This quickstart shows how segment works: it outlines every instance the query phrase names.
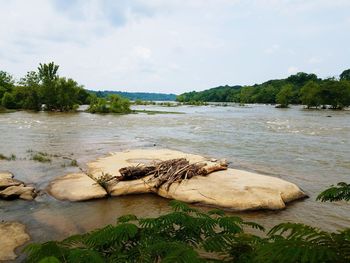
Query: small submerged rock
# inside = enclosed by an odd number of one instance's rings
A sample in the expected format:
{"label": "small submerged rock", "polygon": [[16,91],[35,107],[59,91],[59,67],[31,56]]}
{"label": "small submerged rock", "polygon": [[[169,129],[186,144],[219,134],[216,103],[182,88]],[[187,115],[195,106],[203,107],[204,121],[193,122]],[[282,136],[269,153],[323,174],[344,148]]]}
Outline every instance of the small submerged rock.
{"label": "small submerged rock", "polygon": [[14,177],[12,173],[8,172],[1,172],[0,175],[0,198],[9,200],[10,199],[16,199],[18,198],[28,200],[33,200],[36,196],[36,192],[34,187],[30,186],[26,186],[23,182],[13,178]]}
{"label": "small submerged rock", "polygon": [[24,225],[17,222],[3,222],[1,223],[0,224],[0,261],[10,260],[14,260],[17,256],[14,251],[16,248],[24,244],[30,240],[30,236],[25,232],[25,227]]}

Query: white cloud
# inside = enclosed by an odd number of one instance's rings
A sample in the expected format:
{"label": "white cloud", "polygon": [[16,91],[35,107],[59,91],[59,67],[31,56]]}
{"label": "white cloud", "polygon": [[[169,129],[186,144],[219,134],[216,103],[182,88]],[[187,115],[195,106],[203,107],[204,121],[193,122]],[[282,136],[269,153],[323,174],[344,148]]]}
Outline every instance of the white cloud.
{"label": "white cloud", "polygon": [[318,64],[322,62],[324,60],[322,58],[318,57],[311,57],[308,59],[308,63],[311,64]]}
{"label": "white cloud", "polygon": [[288,74],[294,74],[300,71],[299,70],[298,68],[294,66],[291,66],[287,68],[289,69],[287,70]]}
{"label": "white cloud", "polygon": [[[72,77],[90,89],[107,89],[137,91],[154,91],[179,93],[194,89],[198,90],[225,84],[246,84],[257,83],[273,78],[284,77],[299,70],[294,66],[285,71],[289,65],[298,65],[302,70],[312,69],[317,66],[320,75],[325,76],[337,74],[349,66],[350,51],[347,46],[350,40],[347,32],[349,24],[347,9],[349,1],[313,1],[255,1],[223,0],[181,0],[177,1],[143,0],[99,1],[93,0],[14,0],[1,2],[0,17],[0,70],[6,70],[19,78],[29,70],[35,69],[40,62],[54,61],[60,65],[60,74]],[[318,57],[310,57],[310,54],[333,54],[326,64]],[[324,38],[331,33],[332,37]]]}
{"label": "white cloud", "polygon": [[280,50],[280,45],[276,44],[275,44],[270,47],[265,49],[264,52],[267,54],[273,54]]}
{"label": "white cloud", "polygon": [[146,60],[146,59],[150,59],[152,51],[148,48],[139,46],[133,49],[136,56]]}

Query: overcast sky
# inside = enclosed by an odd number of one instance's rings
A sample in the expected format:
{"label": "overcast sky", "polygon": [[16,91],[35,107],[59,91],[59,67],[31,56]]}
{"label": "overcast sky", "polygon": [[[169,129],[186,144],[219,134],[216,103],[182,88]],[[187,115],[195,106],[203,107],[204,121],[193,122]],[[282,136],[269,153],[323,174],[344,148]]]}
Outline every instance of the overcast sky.
{"label": "overcast sky", "polygon": [[221,85],[245,85],[263,82],[272,78],[283,78],[299,71],[312,72],[321,77],[337,76],[345,69],[350,68],[350,0],[344,0],[254,0],[139,0],[135,1],[51,0],[0,0],[0,70],[8,71],[17,78],[23,76],[27,71],[36,69],[39,63],[53,61],[60,65],[59,75],[71,77],[89,89],[178,93],[191,90],[201,90]]}

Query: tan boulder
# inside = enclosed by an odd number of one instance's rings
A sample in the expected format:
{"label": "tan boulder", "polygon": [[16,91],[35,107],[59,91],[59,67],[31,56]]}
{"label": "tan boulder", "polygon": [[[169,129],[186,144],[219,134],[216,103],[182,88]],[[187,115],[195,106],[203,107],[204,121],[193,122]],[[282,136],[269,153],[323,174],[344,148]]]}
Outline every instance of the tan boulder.
{"label": "tan boulder", "polygon": [[0,190],[2,190],[8,187],[14,186],[18,186],[24,183],[16,179],[10,178],[0,178]]}
{"label": "tan boulder", "polygon": [[36,197],[35,188],[30,186],[25,186],[22,184],[20,185],[10,186],[0,192],[0,197],[4,198],[5,199],[19,198],[27,200],[32,200]]}
{"label": "tan boulder", "polygon": [[[153,192],[163,197],[191,203],[200,203],[208,205],[218,206],[238,210],[263,209],[280,209],[285,208],[285,203],[307,196],[296,185],[278,178],[235,169],[230,169],[222,171],[214,172],[205,177],[197,176],[179,183],[175,183],[170,187],[168,192],[164,187],[157,189],[153,189],[153,183],[146,178],[129,181],[124,181],[116,182],[114,179],[107,183],[107,188],[110,195],[115,196],[130,194],[136,194]],[[89,172],[96,178],[100,178],[104,173],[116,177],[120,176],[119,169],[127,166],[150,163],[153,161],[161,161],[178,158],[187,158],[191,163],[207,161],[211,160],[201,156],[170,150],[141,149],[115,153],[88,164]]]}
{"label": "tan boulder", "polygon": [[30,240],[30,239],[29,235],[25,232],[25,226],[17,222],[2,222],[4,223],[0,223],[0,261],[10,260],[14,260],[17,256],[14,251],[15,249]]}
{"label": "tan boulder", "polygon": [[32,200],[36,197],[36,193],[35,188],[30,186],[26,186],[23,182],[13,178],[14,177],[12,173],[8,172],[0,172],[0,198],[8,199],[12,199],[19,198],[27,200]]}
{"label": "tan boulder", "polygon": [[102,187],[95,181],[85,174],[81,173],[75,173],[73,174],[69,174],[58,178],[51,182],[48,187],[48,192],[57,199],[61,200],[76,201],[81,201],[104,197],[108,194],[103,187]]}
{"label": "tan boulder", "polygon": [[8,172],[0,172],[0,180],[3,179],[9,179],[14,177],[12,173]]}

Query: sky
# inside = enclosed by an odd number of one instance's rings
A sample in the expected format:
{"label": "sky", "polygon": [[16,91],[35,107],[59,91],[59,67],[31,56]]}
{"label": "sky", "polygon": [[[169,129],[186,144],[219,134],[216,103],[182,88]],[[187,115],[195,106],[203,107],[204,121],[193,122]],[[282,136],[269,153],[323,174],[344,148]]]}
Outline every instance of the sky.
{"label": "sky", "polygon": [[338,75],[344,70],[350,67],[350,0],[344,0],[128,0],[30,0],[0,0],[0,69],[9,72],[17,79],[24,76],[26,72],[37,68],[39,64],[53,61],[60,66],[59,72],[61,76],[71,77],[90,90],[111,90],[173,93],[177,94],[193,90],[202,90],[222,85],[250,85],[272,79],[283,78],[300,71],[314,73],[323,78]]}

